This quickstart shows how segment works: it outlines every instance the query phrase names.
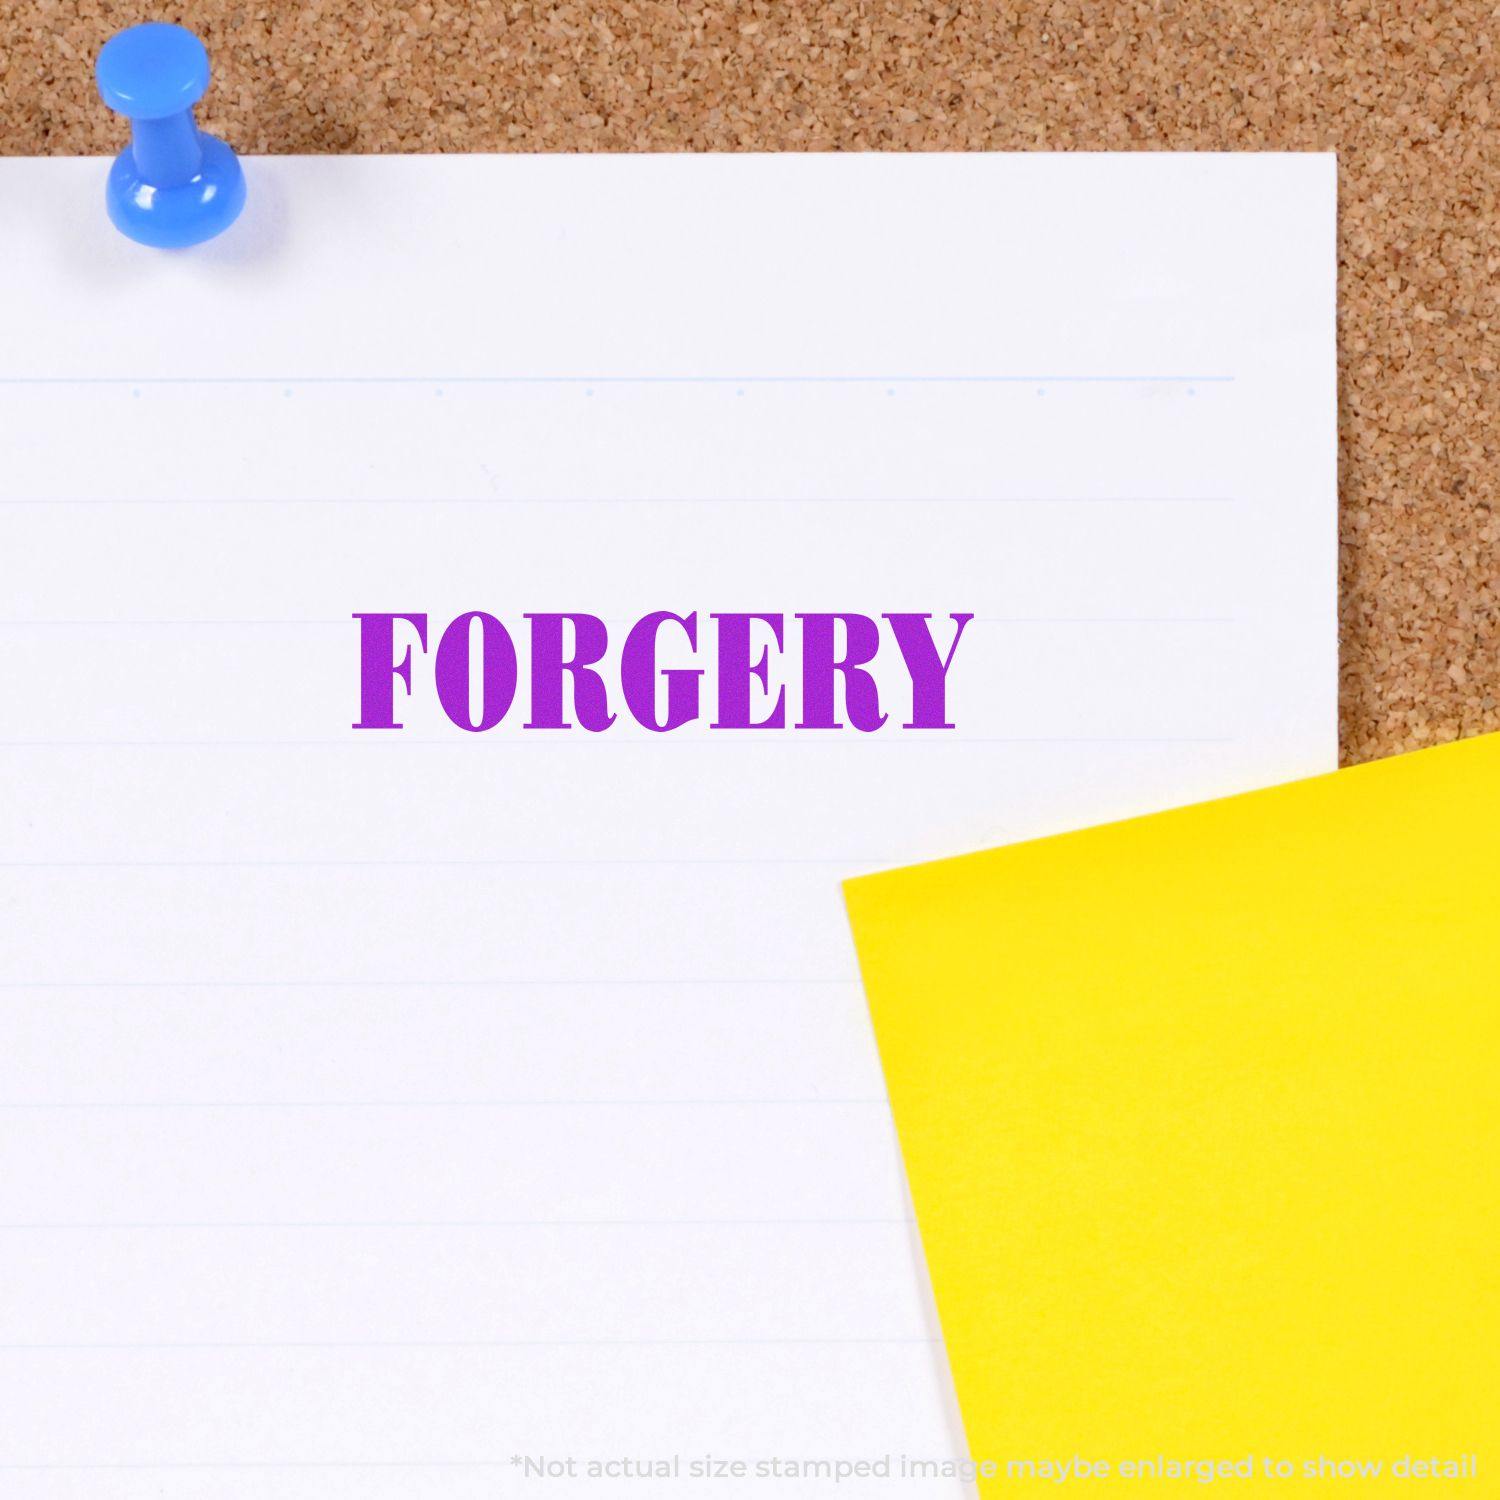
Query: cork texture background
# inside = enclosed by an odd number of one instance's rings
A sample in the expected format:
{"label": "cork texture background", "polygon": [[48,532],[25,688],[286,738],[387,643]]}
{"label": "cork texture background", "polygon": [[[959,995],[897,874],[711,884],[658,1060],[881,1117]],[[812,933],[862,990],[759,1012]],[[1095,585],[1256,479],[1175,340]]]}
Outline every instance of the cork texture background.
{"label": "cork texture background", "polygon": [[1500,100],[1495,45],[1500,19],[1494,0],[1373,0],[1360,4],[1275,0],[1007,3],[924,0],[598,0],[567,3],[199,0],[191,6],[68,0],[0,0],[0,154],[106,153],[120,149],[128,130],[97,101],[91,64],[112,31],[144,19],[181,20],[206,39],[216,76],[198,119],[246,153],[293,152],[1173,149],[1334,150],[1340,155],[1341,741],[1346,762],[1500,728],[1500,383],[1496,285],[1500,270]]}

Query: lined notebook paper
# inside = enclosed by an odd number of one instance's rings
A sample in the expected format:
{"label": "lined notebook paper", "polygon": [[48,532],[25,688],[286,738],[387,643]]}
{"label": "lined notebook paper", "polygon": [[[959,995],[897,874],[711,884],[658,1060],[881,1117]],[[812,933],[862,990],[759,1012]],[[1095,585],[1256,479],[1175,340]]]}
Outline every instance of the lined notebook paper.
{"label": "lined notebook paper", "polygon": [[[0,1489],[7,1497],[442,1497],[507,1494],[850,1493],[831,1465],[888,1459],[903,1495],[963,1495],[963,1442],[840,897],[840,879],[871,869],[1116,818],[1328,769],[1334,761],[1334,163],[1328,156],[1133,156],[252,160],[247,218],[221,241],[185,256],[142,251],[107,227],[99,161],[0,162],[0,442],[0,862]],[[585,661],[599,631],[597,679],[552,670],[557,653]],[[622,1463],[677,1463],[644,1485]]]}

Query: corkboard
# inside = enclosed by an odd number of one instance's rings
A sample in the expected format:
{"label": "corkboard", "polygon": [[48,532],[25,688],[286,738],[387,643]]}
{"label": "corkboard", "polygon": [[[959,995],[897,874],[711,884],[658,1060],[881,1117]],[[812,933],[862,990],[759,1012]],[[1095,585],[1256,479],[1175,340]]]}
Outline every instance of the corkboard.
{"label": "corkboard", "polygon": [[1497,435],[1500,116],[1494,0],[1377,0],[1348,4],[1285,0],[1006,3],[930,0],[598,0],[550,5],[500,0],[200,0],[196,5],[0,0],[0,153],[97,153],[119,149],[125,130],[95,99],[91,60],[108,34],[140,19],[180,19],[206,37],[217,75],[199,118],[245,152],[579,151],[909,149],[1334,149],[1340,156],[1341,734],[1344,757],[1351,762],[1500,726],[1500,440]]}

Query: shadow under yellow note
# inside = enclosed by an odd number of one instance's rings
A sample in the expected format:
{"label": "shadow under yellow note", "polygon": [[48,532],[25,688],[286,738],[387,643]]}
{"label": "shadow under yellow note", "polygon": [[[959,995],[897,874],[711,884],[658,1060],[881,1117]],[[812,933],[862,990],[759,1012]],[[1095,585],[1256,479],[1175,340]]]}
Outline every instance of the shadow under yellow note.
{"label": "shadow under yellow note", "polygon": [[1500,734],[1196,807],[849,882],[846,899],[980,1493],[1156,1493],[1500,1495]]}

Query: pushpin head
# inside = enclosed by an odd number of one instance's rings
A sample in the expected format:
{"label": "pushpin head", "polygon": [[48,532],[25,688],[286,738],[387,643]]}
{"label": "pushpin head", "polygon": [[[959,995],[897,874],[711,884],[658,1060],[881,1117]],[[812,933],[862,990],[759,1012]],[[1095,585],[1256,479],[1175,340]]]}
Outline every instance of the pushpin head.
{"label": "pushpin head", "polygon": [[102,48],[95,68],[101,94],[108,107],[132,119],[160,119],[191,108],[206,92],[210,78],[209,56],[199,38],[179,25],[147,22],[117,33]]}
{"label": "pushpin head", "polygon": [[99,90],[106,104],[132,120],[132,142],[113,163],[106,186],[106,203],[110,218],[124,234],[142,243],[167,248],[193,245],[215,236],[234,222],[245,202],[245,181],[236,155],[226,144],[197,130],[191,109],[209,85],[209,62],[200,40],[181,26],[149,22],[118,33],[101,49],[96,68]]}

